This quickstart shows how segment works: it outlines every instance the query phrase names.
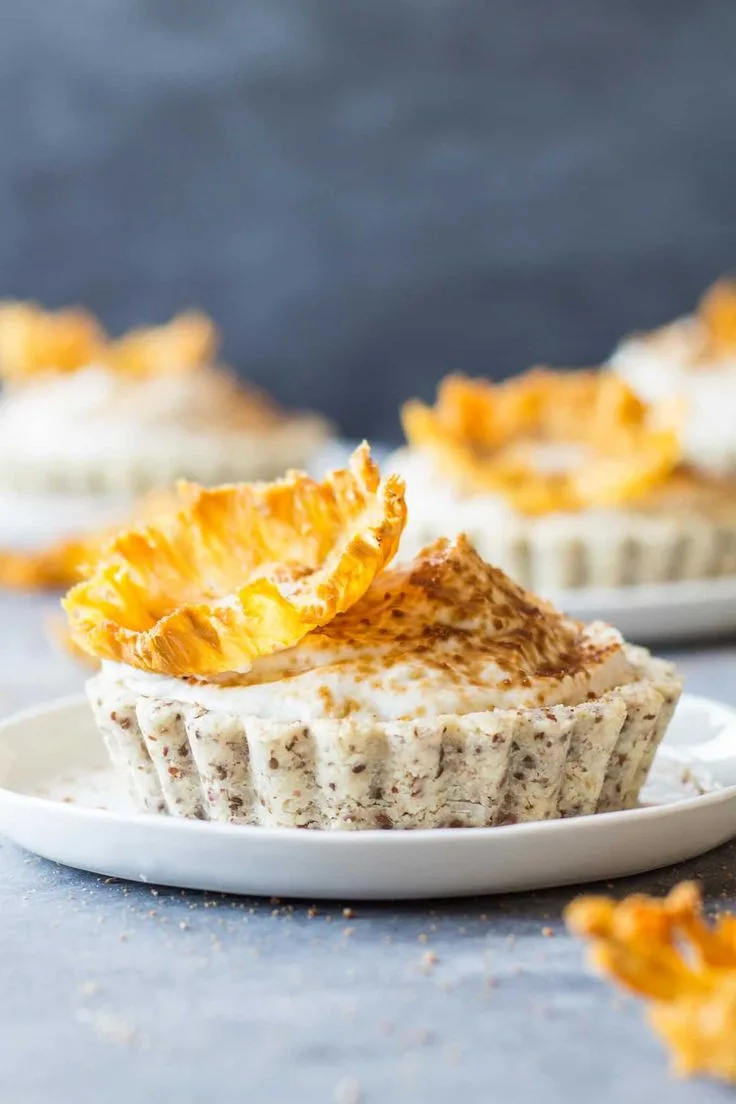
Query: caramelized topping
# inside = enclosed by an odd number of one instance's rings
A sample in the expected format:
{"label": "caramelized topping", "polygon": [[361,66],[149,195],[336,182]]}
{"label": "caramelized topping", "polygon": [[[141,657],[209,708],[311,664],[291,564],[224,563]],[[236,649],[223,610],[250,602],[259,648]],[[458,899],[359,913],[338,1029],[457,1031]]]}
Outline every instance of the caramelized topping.
{"label": "caramelized topping", "polygon": [[[620,380],[609,373],[585,372],[568,373],[537,369],[501,384],[450,376],[440,384],[436,405],[432,409],[416,401],[406,404],[401,414],[408,442],[433,454],[442,468],[457,480],[463,490],[497,492],[507,497],[520,512],[534,514],[616,505],[641,497],[668,477],[680,457],[676,429],[657,424],[653,412]],[[577,446],[577,456],[559,458],[554,452],[556,446]]]}
{"label": "caramelized topping", "polygon": [[[503,702],[511,691],[522,691],[519,700],[532,705],[544,703],[551,687],[580,675],[588,676],[615,653],[622,653],[619,636],[603,629],[597,642],[587,635],[583,627],[519,588],[499,569],[484,563],[463,535],[454,541],[440,540],[422,551],[411,563],[390,568],[379,575],[361,599],[327,624],[312,631],[294,650],[255,666],[252,671],[217,682],[229,686],[248,686],[291,677],[305,671],[340,670],[354,687],[363,684],[393,691],[404,687],[408,678],[414,691],[426,688],[427,702],[431,702],[437,685],[453,682],[464,689],[470,701],[473,688],[483,688],[488,702],[496,695]],[[394,671],[400,671],[401,688],[394,682]]]}
{"label": "caramelized topping", "polygon": [[736,1082],[736,917],[730,914],[720,916],[712,927],[703,919],[701,894],[696,884],[686,882],[676,886],[663,901],[635,894],[617,903],[606,897],[581,897],[570,905],[565,916],[570,930],[592,940],[591,963],[632,991],[649,999],[649,1021],[672,1051],[676,1070],[685,1075],[700,1073]]}
{"label": "caramelized topping", "polygon": [[180,483],[178,509],[158,517],[151,525],[118,534],[89,580],[71,590],[64,602],[75,641],[91,654],[162,674],[211,676],[247,668],[253,658],[288,648],[356,603],[395,553],[406,519],[403,482],[394,475],[382,481],[365,443],[353,454],[349,470],[334,471],[321,484],[298,472],[274,484],[243,484],[210,489]]}
{"label": "caramelized topping", "polygon": [[484,562],[463,534],[451,542],[443,538],[422,551],[409,565],[394,567],[376,579],[361,601],[314,634],[314,642],[362,649],[367,653],[380,646],[382,662],[388,666],[419,656],[424,664],[444,667],[449,663],[468,680],[485,675],[489,659],[514,682],[526,677],[556,679],[576,674],[609,651],[609,645],[597,650],[591,645],[582,646],[581,626],[514,584],[502,570]]}

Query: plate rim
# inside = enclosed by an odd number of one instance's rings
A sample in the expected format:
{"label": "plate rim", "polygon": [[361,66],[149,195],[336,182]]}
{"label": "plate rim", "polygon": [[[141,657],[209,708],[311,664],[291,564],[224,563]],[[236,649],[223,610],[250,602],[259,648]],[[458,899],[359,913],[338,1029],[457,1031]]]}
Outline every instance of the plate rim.
{"label": "plate rim", "polygon": [[[736,799],[736,783],[705,793],[662,804],[588,815],[527,822],[512,825],[465,828],[420,828],[409,830],[362,829],[355,831],[305,830],[301,828],[234,824],[136,812],[126,813],[52,800],[47,797],[20,792],[0,785],[0,806],[50,810],[66,820],[143,825],[158,833],[177,832],[201,833],[203,829],[211,837],[251,839],[256,838],[273,843],[286,842],[304,847],[355,847],[359,841],[383,841],[383,846],[406,847],[426,845],[429,839],[441,840],[452,846],[467,846],[472,839],[480,843],[501,836],[508,841],[541,833],[548,836],[555,832],[560,836],[580,830],[581,823],[602,829],[625,818],[627,823],[655,821],[673,816],[685,816],[705,807],[717,806]],[[76,693],[16,711],[0,720],[0,740],[7,730],[44,716],[90,708],[84,693]],[[680,700],[725,710],[736,721],[736,707],[717,699],[686,693]],[[387,845],[389,839],[402,841]]]}
{"label": "plate rim", "polygon": [[727,597],[736,602],[736,573],[711,578],[675,580],[651,583],[640,583],[609,587],[588,587],[555,589],[546,597],[562,608],[567,604],[582,609],[588,607],[617,607],[629,608],[633,602],[637,607],[658,607],[675,599],[681,603],[690,606],[697,602],[702,605],[703,601],[713,601]]}

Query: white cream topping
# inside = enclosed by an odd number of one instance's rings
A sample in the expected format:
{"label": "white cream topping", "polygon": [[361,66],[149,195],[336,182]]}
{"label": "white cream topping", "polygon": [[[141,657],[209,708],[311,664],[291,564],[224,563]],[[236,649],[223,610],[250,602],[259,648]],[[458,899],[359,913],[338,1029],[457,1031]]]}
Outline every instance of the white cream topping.
{"label": "white cream topping", "polygon": [[192,703],[226,713],[285,722],[302,722],[344,716],[366,720],[418,719],[449,714],[464,714],[498,708],[516,708],[580,703],[591,692],[597,696],[627,680],[630,670],[622,652],[615,652],[588,675],[575,674],[549,686],[502,688],[506,674],[492,661],[484,665],[484,684],[465,683],[450,670],[438,672],[415,659],[395,663],[367,678],[363,674],[364,660],[354,660],[341,653],[330,658],[320,655],[321,665],[295,672],[293,664],[301,647],[303,659],[306,649],[300,646],[280,656],[255,661],[251,675],[256,680],[248,685],[219,685],[151,674],[123,665],[104,663],[105,670],[139,695]]}
{"label": "white cream topping", "polygon": [[705,335],[702,324],[695,317],[686,317],[650,334],[629,338],[618,347],[608,364],[644,401],[656,403],[679,397],[686,402],[686,414],[682,437],[684,458],[705,471],[722,474],[736,470],[736,356],[704,361]]}
{"label": "white cream topping", "polygon": [[108,458],[114,454],[128,455],[143,442],[163,455],[174,449],[207,447],[211,443],[230,439],[232,448],[254,439],[286,443],[290,437],[310,435],[318,442],[324,430],[317,418],[286,418],[265,409],[225,373],[208,369],[144,378],[124,377],[101,366],[92,366],[68,375],[52,376],[5,391],[0,402],[0,431],[4,450],[39,458],[66,455],[76,458]]}

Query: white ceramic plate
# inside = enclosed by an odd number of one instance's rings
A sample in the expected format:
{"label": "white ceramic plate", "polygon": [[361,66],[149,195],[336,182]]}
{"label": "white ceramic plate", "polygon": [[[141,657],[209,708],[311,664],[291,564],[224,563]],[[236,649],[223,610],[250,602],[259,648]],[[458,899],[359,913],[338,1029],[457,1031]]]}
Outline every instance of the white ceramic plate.
{"label": "white ceramic plate", "polygon": [[706,699],[684,696],[658,757],[641,808],[622,813],[488,829],[337,833],[224,825],[134,814],[120,780],[110,767],[84,698],[68,699],[19,714],[0,725],[0,832],[27,849],[64,864],[107,875],[180,887],[283,897],[358,899],[397,899],[482,894],[531,889],[617,877],[663,866],[701,854],[736,835],[736,710]]}
{"label": "white ceramic plate", "polygon": [[585,589],[560,592],[548,595],[556,606],[578,619],[587,621],[598,619],[614,624],[629,641],[647,644],[731,634],[736,630],[736,576],[710,580],[687,581],[603,589]]}

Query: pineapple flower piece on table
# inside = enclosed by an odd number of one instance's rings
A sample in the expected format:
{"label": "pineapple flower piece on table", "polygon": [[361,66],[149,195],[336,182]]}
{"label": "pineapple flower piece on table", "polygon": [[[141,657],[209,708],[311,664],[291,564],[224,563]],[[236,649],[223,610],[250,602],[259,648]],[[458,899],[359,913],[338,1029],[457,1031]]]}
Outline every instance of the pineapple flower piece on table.
{"label": "pineapple flower piece on table", "polygon": [[608,897],[583,896],[572,902],[566,911],[568,930],[591,941],[590,960],[594,967],[636,994],[648,999],[648,1021],[672,1052],[674,1069],[681,1075],[701,1074],[736,1083],[736,915],[723,914],[711,925],[704,919],[700,889],[695,883],[685,882],[677,886],[662,900],[634,894],[617,903]]}

